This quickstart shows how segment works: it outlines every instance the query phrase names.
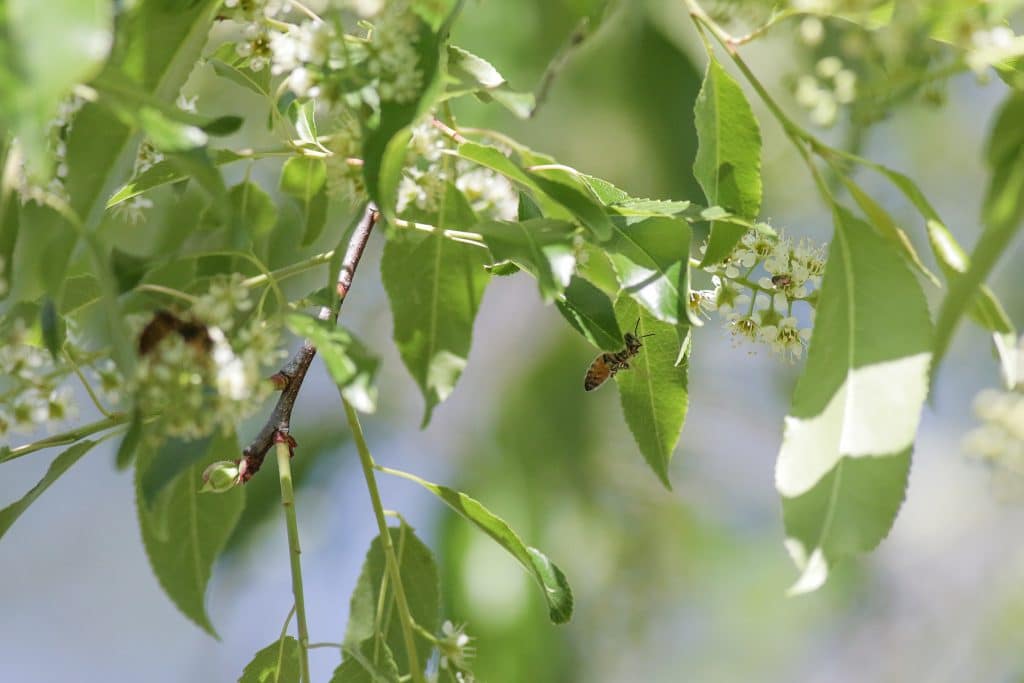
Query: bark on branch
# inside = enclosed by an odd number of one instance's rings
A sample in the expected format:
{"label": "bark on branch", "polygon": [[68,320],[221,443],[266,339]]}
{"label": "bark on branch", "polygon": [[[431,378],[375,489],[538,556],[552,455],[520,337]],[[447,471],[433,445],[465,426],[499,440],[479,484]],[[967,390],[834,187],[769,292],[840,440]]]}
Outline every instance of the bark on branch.
{"label": "bark on branch", "polygon": [[[278,401],[263,427],[247,447],[243,449],[239,465],[238,481],[244,484],[259,470],[267,453],[274,445],[276,438],[283,438],[294,448],[294,441],[289,434],[292,411],[306,374],[316,352],[316,347],[307,339],[296,352],[272,378],[282,389]],[[337,300],[334,306],[320,308],[318,319],[336,321],[341,307],[351,286],[355,272],[369,239],[370,234],[381,216],[372,202],[367,207],[351,238],[337,278]]]}

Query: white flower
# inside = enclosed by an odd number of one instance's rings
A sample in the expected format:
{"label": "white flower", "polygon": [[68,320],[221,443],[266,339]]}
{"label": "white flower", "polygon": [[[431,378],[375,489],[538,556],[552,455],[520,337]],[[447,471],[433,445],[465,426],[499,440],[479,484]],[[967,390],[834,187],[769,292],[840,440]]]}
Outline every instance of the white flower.
{"label": "white flower", "polygon": [[222,331],[216,327],[209,327],[208,331],[213,342],[213,347],[211,356],[215,366],[217,390],[220,394],[236,401],[246,400],[251,394],[251,385],[247,376],[245,365],[242,361],[234,352]]}
{"label": "white flower", "polygon": [[468,660],[474,655],[475,649],[470,645],[471,639],[464,631],[465,625],[454,625],[448,619],[442,625],[442,638],[438,639],[438,649],[441,654],[440,665],[443,669],[451,668],[461,670],[465,668]]}

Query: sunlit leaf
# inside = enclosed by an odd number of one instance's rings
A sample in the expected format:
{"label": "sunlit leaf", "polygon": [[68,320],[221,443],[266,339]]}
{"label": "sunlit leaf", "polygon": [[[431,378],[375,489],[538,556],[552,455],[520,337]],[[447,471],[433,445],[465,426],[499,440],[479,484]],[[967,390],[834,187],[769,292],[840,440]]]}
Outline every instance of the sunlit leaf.
{"label": "sunlit leaf", "polygon": [[535,106],[535,99],[532,93],[524,93],[513,90],[504,78],[492,64],[480,57],[454,45],[449,45],[447,69],[448,81],[446,92],[449,97],[472,93],[485,102],[492,99],[505,107],[519,118],[529,118]]}
{"label": "sunlit leaf", "polygon": [[[710,204],[719,205],[745,218],[754,219],[760,211],[762,188],[760,172],[761,135],[758,124],[741,88],[715,59],[711,58],[694,109],[698,143],[698,149],[694,165],[694,174]],[[718,262],[729,254],[745,232],[741,227],[731,223],[713,222],[703,262],[704,266]]]}
{"label": "sunlit leaf", "polygon": [[332,324],[302,315],[292,315],[287,318],[288,327],[294,332],[308,339],[314,344],[345,399],[361,412],[373,413],[376,407],[377,388],[375,382],[381,360],[371,352],[369,348],[347,331]]}
{"label": "sunlit leaf", "polygon": [[511,261],[521,268],[531,273],[537,280],[542,297],[549,301],[556,297],[567,285],[574,269],[575,259],[572,243],[574,225],[563,221],[539,218],[517,222],[487,222],[476,224],[472,229],[481,235],[496,261]]}
{"label": "sunlit leaf", "polygon": [[[690,226],[683,220],[666,217],[620,217],[615,219],[613,239],[607,244],[609,256],[623,291],[634,298],[659,320],[674,324],[684,321],[691,315],[687,303],[689,280],[688,258],[691,235]],[[698,320],[690,320],[695,324],[703,324]]]}
{"label": "sunlit leaf", "polygon": [[932,330],[925,298],[906,262],[890,243],[841,207],[835,213],[836,227],[820,295],[807,365],[796,388],[776,468],[776,486],[782,497],[788,549],[802,573],[792,592],[814,591],[826,581],[830,566],[842,557],[870,550],[888,534],[903,499],[912,448],[922,406],[927,394]]}

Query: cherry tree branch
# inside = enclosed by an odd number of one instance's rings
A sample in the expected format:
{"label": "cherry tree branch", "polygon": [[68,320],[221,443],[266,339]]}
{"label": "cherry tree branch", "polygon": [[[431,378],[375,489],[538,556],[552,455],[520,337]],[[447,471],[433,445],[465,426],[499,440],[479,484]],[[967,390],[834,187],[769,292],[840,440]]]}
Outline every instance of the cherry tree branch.
{"label": "cherry tree branch", "polygon": [[[266,455],[275,442],[275,438],[279,433],[294,447],[294,440],[289,436],[291,416],[297,396],[316,351],[315,347],[307,338],[296,352],[272,378],[281,389],[281,395],[266,422],[254,439],[242,450],[242,457],[239,461],[239,483],[245,483],[259,470]],[[352,235],[339,272],[337,282],[337,298],[334,306],[321,308],[317,317],[321,320],[336,321],[341,307],[351,286],[355,272],[373,229],[381,215],[371,202],[367,207]]]}

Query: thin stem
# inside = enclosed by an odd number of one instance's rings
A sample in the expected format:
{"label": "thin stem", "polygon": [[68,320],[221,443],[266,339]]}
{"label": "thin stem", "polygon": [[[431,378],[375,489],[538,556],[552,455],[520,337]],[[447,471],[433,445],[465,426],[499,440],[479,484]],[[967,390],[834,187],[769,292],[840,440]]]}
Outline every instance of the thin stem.
{"label": "thin stem", "polygon": [[108,418],[111,417],[111,412],[106,409],[100,401],[89,382],[82,372],[69,349],[65,348],[64,352],[74,372],[77,376],[85,389],[93,404],[101,414]]}
{"label": "thin stem", "polygon": [[408,663],[414,682],[426,683],[420,667],[413,630],[413,622],[400,574],[400,569],[384,513],[374,473],[375,463],[369,451],[357,413],[342,395],[342,401],[349,426],[355,441],[379,531],[388,571],[394,590],[400,620],[408,657]]}
{"label": "thin stem", "polygon": [[444,229],[433,225],[400,219],[390,219],[391,225],[402,228],[409,228],[429,232],[440,232],[443,236],[456,241],[480,247],[486,248],[483,236],[478,233],[464,231]]}
{"label": "thin stem", "polygon": [[276,452],[280,483],[282,504],[285,515],[288,541],[293,594],[300,648],[300,670],[302,683],[310,683],[308,648],[309,638],[304,601],[303,584],[300,559],[301,551],[299,542],[292,477],[290,464],[291,448],[286,440],[279,440],[276,444]]}
{"label": "thin stem", "polygon": [[272,281],[279,281],[307,271],[330,261],[336,250],[331,250],[310,257],[303,261],[291,264],[287,266],[242,280],[242,287],[251,288]]}
{"label": "thin stem", "polygon": [[90,435],[127,423],[131,417],[124,413],[113,413],[108,417],[34,442],[17,447],[4,454],[0,449],[0,463],[15,459],[31,453],[51,447],[71,444]]}
{"label": "thin stem", "polygon": [[288,0],[290,4],[316,22],[321,23],[323,20],[312,10],[298,0]]}
{"label": "thin stem", "polygon": [[308,645],[308,649],[325,648],[343,649],[344,645],[342,643],[322,642],[317,643],[312,643]]}
{"label": "thin stem", "polygon": [[198,298],[176,289],[156,284],[144,283],[136,286],[136,291],[146,291],[163,294],[169,296],[186,301],[191,305],[196,305]]}

